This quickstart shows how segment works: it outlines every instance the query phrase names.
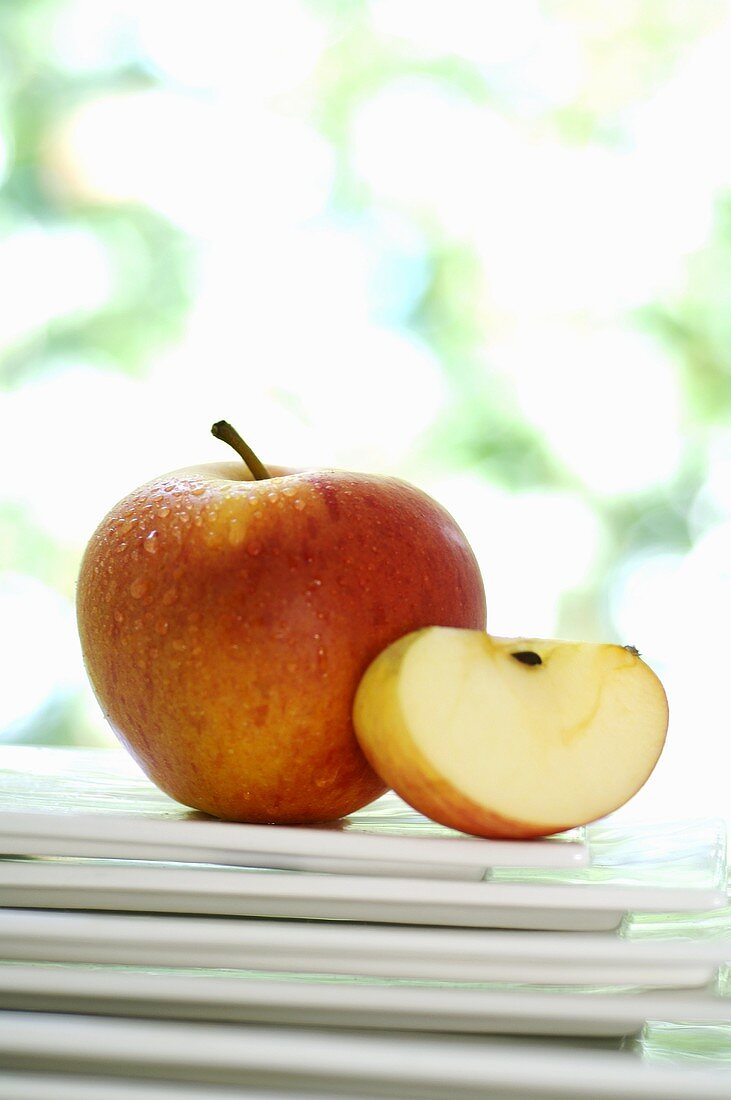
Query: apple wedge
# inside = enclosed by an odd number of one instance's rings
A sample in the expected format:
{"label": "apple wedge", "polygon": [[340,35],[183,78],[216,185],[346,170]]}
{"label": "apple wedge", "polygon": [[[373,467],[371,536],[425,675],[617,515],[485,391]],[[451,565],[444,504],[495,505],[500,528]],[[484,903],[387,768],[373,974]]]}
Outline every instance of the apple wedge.
{"label": "apple wedge", "polygon": [[409,634],[389,646],[371,663],[361,681],[354,701],[354,728],[368,762],[404,800],[431,819],[458,830],[490,838],[527,838],[547,835],[596,820],[626,803],[648,779],[663,749],[668,723],[668,705],[662,683],[633,647],[519,638],[498,638],[476,630],[429,627]]}

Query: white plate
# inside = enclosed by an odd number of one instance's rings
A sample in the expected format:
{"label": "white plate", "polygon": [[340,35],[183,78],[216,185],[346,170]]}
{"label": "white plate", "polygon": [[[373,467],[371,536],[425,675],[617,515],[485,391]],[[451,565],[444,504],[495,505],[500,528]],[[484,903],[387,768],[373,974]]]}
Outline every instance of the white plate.
{"label": "white plate", "polygon": [[[127,1079],[69,1074],[46,1074],[18,1071],[5,1071],[0,1077],[0,1100],[96,1100],[251,1100],[313,1100],[313,1092],[294,1089],[267,1091],[264,1098],[260,1087],[238,1086],[232,1089],[201,1084],[163,1081]],[[367,1100],[362,1094],[334,1092],[327,1092],[328,1100]]]}
{"label": "white plate", "polygon": [[708,910],[722,907],[726,901],[725,889],[655,886],[605,882],[553,883],[502,881],[475,882],[336,875],[117,861],[89,861],[0,859],[0,889],[4,907],[161,912],[185,914],[327,919],[405,924],[595,931],[617,928],[628,909],[652,912]]}
{"label": "white plate", "polygon": [[532,1041],[429,1035],[365,1034],[279,1027],[219,1025],[32,1013],[0,1012],[0,1066],[34,1071],[76,1072],[202,1082],[212,1085],[310,1090],[316,1096],[338,1095],[441,1098],[513,1097],[517,1100],[617,1100],[729,1100],[729,1072],[650,1064],[627,1052],[563,1047]]}
{"label": "white plate", "polygon": [[699,1024],[717,1024],[731,1022],[731,999],[708,992],[625,990],[600,988],[555,990],[549,987],[415,981],[257,971],[118,968],[69,964],[9,963],[0,963],[0,1008],[42,1012],[69,1012],[179,1019],[334,1027],[493,1034],[523,1034],[580,1037],[619,1037],[638,1033],[649,1019]]}
{"label": "white plate", "polygon": [[707,941],[689,942],[682,933],[672,936],[672,925],[665,925],[653,936],[638,936],[631,921],[621,933],[586,933],[576,937],[559,932],[524,932],[366,925],[334,922],[276,921],[5,909],[0,911],[0,959],[30,962],[83,963],[136,966],[252,969],[467,982],[530,982],[559,985],[639,985],[659,987],[690,987],[710,984],[719,966],[731,961],[731,911],[727,910],[726,925]]}
{"label": "white plate", "polygon": [[171,860],[317,871],[446,878],[481,878],[487,868],[501,866],[559,868],[584,866],[590,861],[582,829],[543,841],[492,841],[467,836],[429,821],[391,793],[339,822],[307,827],[248,825],[219,821],[181,806],[154,787],[128,755],[119,751],[7,747],[0,749],[0,850],[7,855],[66,856]]}

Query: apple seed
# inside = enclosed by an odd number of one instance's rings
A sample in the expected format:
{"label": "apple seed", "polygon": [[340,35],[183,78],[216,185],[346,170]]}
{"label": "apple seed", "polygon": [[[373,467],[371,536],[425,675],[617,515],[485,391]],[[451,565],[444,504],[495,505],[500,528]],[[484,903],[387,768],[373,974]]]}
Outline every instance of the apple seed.
{"label": "apple seed", "polygon": [[511,654],[515,659],[526,665],[531,666],[541,665],[543,663],[540,655],[533,651],[522,651]]}

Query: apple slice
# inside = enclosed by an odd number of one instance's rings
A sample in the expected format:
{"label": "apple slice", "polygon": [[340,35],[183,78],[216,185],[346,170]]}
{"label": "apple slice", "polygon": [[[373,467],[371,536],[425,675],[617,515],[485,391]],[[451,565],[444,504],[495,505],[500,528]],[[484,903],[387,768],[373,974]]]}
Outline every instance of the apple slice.
{"label": "apple slice", "polygon": [[354,701],[354,726],[362,748],[371,765],[400,796],[420,812],[445,825],[484,837],[525,838],[542,836],[593,821],[622,806],[646,782],[663,749],[668,723],[667,699],[661,682],[632,647],[547,640],[497,638],[475,630],[430,627],[409,634],[388,647],[372,662],[361,681]]}

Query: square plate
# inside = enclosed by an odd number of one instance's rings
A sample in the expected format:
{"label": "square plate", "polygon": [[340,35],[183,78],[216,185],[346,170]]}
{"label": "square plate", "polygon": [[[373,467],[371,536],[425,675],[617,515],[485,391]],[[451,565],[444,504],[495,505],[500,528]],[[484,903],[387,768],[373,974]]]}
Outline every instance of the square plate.
{"label": "square plate", "polygon": [[154,786],[125,752],[111,750],[5,747],[0,750],[0,847],[5,855],[73,856],[226,864],[297,870],[438,878],[481,879],[489,867],[571,868],[587,865],[590,859],[583,829],[536,841],[494,841],[468,836],[429,821],[392,793],[339,821],[316,826],[249,825],[220,821],[174,802]]}
{"label": "square plate", "polygon": [[[0,1077],[0,1100],[75,1100],[263,1100],[261,1087],[238,1085],[234,1088],[219,1087],[203,1084],[105,1077],[58,1073],[49,1074],[19,1071],[4,1071]],[[266,1091],[266,1100],[313,1100],[313,1095],[309,1088],[306,1092],[294,1087],[286,1090]],[[328,1088],[327,1100],[371,1100],[360,1094],[338,1091],[331,1092]]]}
{"label": "square plate", "polygon": [[[523,1100],[607,1100],[618,1097],[631,1100],[729,1100],[729,1074],[704,1063],[702,1070],[681,1065],[647,1064],[634,1053],[581,1045],[463,1036],[336,1032],[313,1029],[158,1021],[34,1013],[0,1012],[0,1067],[33,1072],[94,1074],[142,1080],[157,1079],[257,1090],[281,1089],[284,1094],[360,1097],[381,1095],[435,1098],[519,1097]],[[98,1092],[94,1100],[106,1100],[106,1093]],[[124,1093],[109,1100],[128,1100]]]}
{"label": "square plate", "polygon": [[455,982],[515,982],[563,985],[622,985],[681,988],[709,985],[721,964],[731,962],[731,909],[702,937],[693,942],[684,936],[685,920],[666,921],[656,927],[631,919],[624,922],[619,933],[588,933],[572,936],[559,932],[544,932],[413,927],[335,922],[204,918],[159,915],[0,909],[0,959],[28,962],[59,962],[141,967],[188,967],[248,969]]}
{"label": "square plate", "polygon": [[502,983],[452,982],[255,971],[123,967],[0,962],[0,1008],[40,1012],[92,1013],[103,1015],[341,1028],[609,1038],[637,1034],[650,1019],[692,1024],[724,1024],[731,1020],[731,999],[722,994],[729,981],[726,971],[713,991],[621,989],[614,987],[555,987]]}
{"label": "square plate", "polygon": [[0,889],[5,907],[132,911],[229,916],[246,916],[488,928],[525,928],[590,931],[617,928],[627,911],[696,911],[719,908],[726,904],[725,890],[694,886],[647,886],[619,881],[536,882],[526,881],[452,881],[279,871],[197,865],[139,863],[119,860],[20,859],[0,859]]}
{"label": "square plate", "polygon": [[719,909],[726,905],[726,829],[720,822],[698,822],[629,830],[604,823],[591,829],[592,866],[569,869],[534,868],[493,868],[479,881],[327,873],[122,859],[0,858],[0,886],[5,906],[19,908],[85,909],[229,916],[333,920],[464,927],[596,931],[617,928],[627,912],[688,912]]}

